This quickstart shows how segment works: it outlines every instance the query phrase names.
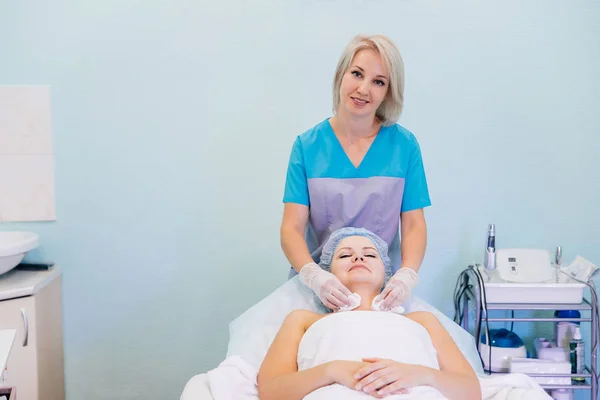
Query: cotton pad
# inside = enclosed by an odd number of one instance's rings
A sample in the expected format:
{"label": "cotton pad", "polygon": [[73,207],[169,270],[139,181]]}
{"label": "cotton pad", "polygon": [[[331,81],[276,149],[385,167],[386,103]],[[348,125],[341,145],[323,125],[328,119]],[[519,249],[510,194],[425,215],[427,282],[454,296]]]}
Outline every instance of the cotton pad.
{"label": "cotton pad", "polygon": [[[349,297],[351,304],[347,306],[341,306],[338,312],[350,311],[355,309],[360,306],[362,300],[360,295],[356,293],[352,293]],[[373,301],[371,306],[371,310],[376,311],[383,311],[379,308],[381,307],[382,300],[378,300],[379,296],[378,296],[373,299]],[[403,314],[405,311],[404,307],[400,306],[397,306],[392,309],[388,311],[399,314]]]}
{"label": "cotton pad", "polygon": [[[374,298],[372,303],[372,307],[371,307],[373,311],[381,311],[380,307],[383,302],[383,299],[379,299],[379,296],[378,296]],[[401,305],[399,305],[388,311],[399,314],[404,314],[405,310]]]}
{"label": "cotton pad", "polygon": [[361,296],[356,293],[354,293],[349,296],[348,297],[351,302],[351,304],[346,306],[342,306],[338,311],[338,312],[349,311],[353,310],[360,306],[361,302]]}

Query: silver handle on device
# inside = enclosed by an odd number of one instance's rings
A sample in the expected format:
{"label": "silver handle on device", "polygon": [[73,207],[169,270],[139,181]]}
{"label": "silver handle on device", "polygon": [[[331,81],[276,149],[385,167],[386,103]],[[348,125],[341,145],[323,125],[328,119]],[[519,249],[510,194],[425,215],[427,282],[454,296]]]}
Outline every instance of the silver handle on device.
{"label": "silver handle on device", "polygon": [[24,324],[24,334],[23,347],[26,347],[28,344],[28,336],[29,332],[28,321],[26,313],[26,310],[23,308],[21,308],[21,312]]}

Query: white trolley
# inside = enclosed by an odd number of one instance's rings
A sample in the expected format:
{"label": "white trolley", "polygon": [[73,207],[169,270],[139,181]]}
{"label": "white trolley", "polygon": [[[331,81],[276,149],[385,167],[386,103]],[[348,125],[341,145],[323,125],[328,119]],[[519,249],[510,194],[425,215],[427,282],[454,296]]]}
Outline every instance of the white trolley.
{"label": "white trolley", "polygon": [[[597,356],[596,351],[598,343],[598,307],[597,300],[593,295],[591,301],[584,298],[580,304],[561,303],[559,298],[555,303],[526,304],[522,303],[489,303],[485,301],[485,292],[481,289],[482,282],[474,267],[471,266],[461,273],[455,291],[455,306],[456,310],[455,322],[459,323],[465,330],[469,331],[469,312],[470,306],[469,302],[473,302],[475,313],[475,338],[478,343],[482,330],[482,326],[486,326],[490,322],[557,322],[562,321],[585,322],[590,323],[591,337],[591,343],[587,344],[586,350],[591,351],[590,357],[591,365],[585,367],[585,374],[527,374],[533,377],[558,378],[564,378],[585,377],[585,382],[573,382],[569,385],[558,385],[540,384],[546,390],[558,389],[581,390],[590,390],[590,399],[597,400],[598,392]],[[558,318],[551,314],[547,317],[517,317],[515,311],[541,310],[545,311],[566,310],[578,310],[590,313],[590,317],[572,318]],[[490,318],[487,313],[491,310],[505,310],[512,311],[512,317],[502,318]],[[485,357],[481,353],[479,357]]]}

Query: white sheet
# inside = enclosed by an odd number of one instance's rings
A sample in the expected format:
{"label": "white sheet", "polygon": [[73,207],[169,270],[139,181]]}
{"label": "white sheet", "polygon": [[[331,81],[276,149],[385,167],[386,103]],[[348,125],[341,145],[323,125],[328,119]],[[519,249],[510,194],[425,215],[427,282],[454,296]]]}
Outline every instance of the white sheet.
{"label": "white sheet", "polygon": [[513,373],[504,375],[500,374],[489,376],[480,376],[479,378],[482,390],[482,399],[505,400],[544,400],[553,399],[541,387],[541,386],[530,377],[524,374]]}
{"label": "white sheet", "polygon": [[228,358],[215,369],[208,372],[208,379],[211,392],[215,399],[224,400],[251,399],[258,399],[257,378],[258,371],[239,357],[235,356]]}
{"label": "white sheet", "polygon": [[[198,377],[206,378],[206,376],[198,376],[186,386],[187,391],[182,396],[180,400],[259,400],[256,382],[256,371],[248,376],[248,372],[254,368],[237,356],[232,356],[227,359],[215,369],[209,372],[209,381],[210,391],[214,393],[214,398],[205,397],[206,388]],[[506,375],[479,376],[482,392],[482,400],[551,400],[550,396],[531,378],[523,374],[504,374]],[[394,398],[405,400],[417,398],[409,395],[402,396],[394,396]],[[328,400],[337,400],[337,397],[324,397]],[[425,399],[421,396],[417,399]],[[392,399],[392,396],[385,399]]]}
{"label": "white sheet", "polygon": [[[223,361],[219,366],[208,373],[196,375],[188,381],[179,400],[259,400],[256,379],[257,370],[237,356],[232,356]],[[506,374],[508,375],[479,376],[484,400],[546,400],[550,398],[531,377],[520,374]]]}
{"label": "white sheet", "polygon": [[207,374],[198,374],[190,379],[186,384],[182,393],[179,400],[215,400],[211,393],[209,386],[209,379]]}

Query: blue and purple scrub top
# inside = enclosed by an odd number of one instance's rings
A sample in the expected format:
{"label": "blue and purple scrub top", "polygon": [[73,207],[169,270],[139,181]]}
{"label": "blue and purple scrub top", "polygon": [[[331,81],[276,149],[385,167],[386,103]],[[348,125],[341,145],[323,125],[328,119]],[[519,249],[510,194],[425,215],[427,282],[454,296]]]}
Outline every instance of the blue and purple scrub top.
{"label": "blue and purple scrub top", "polygon": [[[309,207],[309,218],[305,235],[308,248],[314,261],[319,264],[322,247],[332,232],[343,227],[362,227],[375,233],[387,243],[393,271],[397,271],[401,264],[400,239],[400,214],[404,212],[426,207],[431,203],[419,144],[412,133],[398,124],[381,128],[359,166],[355,167],[346,154],[327,119],[296,137],[289,160],[283,202],[303,204]],[[291,268],[290,277],[297,273]]]}

